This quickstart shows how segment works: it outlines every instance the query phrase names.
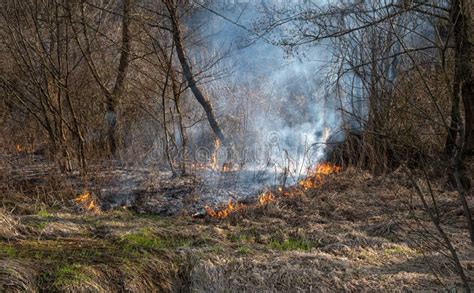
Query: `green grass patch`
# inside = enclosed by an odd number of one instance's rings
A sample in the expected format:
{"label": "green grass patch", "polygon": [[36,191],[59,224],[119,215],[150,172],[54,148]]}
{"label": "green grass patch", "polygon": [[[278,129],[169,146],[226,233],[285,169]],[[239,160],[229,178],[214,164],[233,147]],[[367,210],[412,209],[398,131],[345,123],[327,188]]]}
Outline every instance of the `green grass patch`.
{"label": "green grass patch", "polygon": [[393,247],[384,249],[384,254],[385,256],[398,255],[416,255],[416,252],[408,247],[404,246],[395,246]]}
{"label": "green grass patch", "polygon": [[14,247],[8,245],[0,244],[0,255],[6,255],[8,257],[12,258],[17,256],[18,252]]}
{"label": "green grass patch", "polygon": [[36,230],[42,230],[46,228],[46,226],[51,222],[47,219],[40,219],[34,218],[36,219],[29,220],[24,222],[25,225],[32,228]]}
{"label": "green grass patch", "polygon": [[237,252],[240,254],[245,255],[250,253],[251,251],[251,249],[249,247],[245,246],[241,246],[237,248]]}
{"label": "green grass patch", "polygon": [[64,265],[57,268],[54,274],[54,281],[53,286],[58,287],[66,286],[66,285],[79,283],[89,281],[91,277],[89,277],[81,271],[81,265],[75,264],[70,265],[69,263]]}
{"label": "green grass patch", "polygon": [[292,238],[290,238],[283,241],[273,240],[268,244],[268,248],[283,251],[292,251],[296,250],[307,251],[311,250],[312,246],[312,245],[309,241],[302,239]]}
{"label": "green grass patch", "polygon": [[254,242],[254,238],[252,236],[244,234],[232,234],[227,238],[232,242]]}
{"label": "green grass patch", "polygon": [[174,249],[180,247],[185,247],[190,246],[191,242],[190,240],[181,238],[165,237],[161,237],[156,235],[149,229],[144,228],[136,232],[124,235],[121,239],[121,243],[123,244],[123,248],[125,252],[135,252],[139,250],[153,250],[170,249]]}
{"label": "green grass patch", "polygon": [[51,218],[52,216],[47,210],[41,209],[41,210],[37,212],[37,216],[39,216],[41,218]]}

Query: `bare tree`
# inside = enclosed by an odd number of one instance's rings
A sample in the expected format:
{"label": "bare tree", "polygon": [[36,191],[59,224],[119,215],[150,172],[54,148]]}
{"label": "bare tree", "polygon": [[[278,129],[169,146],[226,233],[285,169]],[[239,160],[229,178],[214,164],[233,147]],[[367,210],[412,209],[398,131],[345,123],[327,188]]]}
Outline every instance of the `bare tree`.
{"label": "bare tree", "polygon": [[[107,86],[108,81],[102,78],[97,65],[92,55],[92,46],[94,41],[91,36],[96,36],[98,32],[98,28],[94,27],[89,21],[88,16],[84,13],[85,9],[89,4],[85,1],[81,1],[81,6],[80,19],[75,21],[72,11],[72,6],[69,4],[70,16],[70,23],[73,30],[77,44],[80,48],[89,69],[105,98],[106,108],[105,118],[106,118],[108,141],[110,153],[114,155],[117,149],[117,136],[116,132],[117,126],[117,108],[120,98],[123,92],[130,60],[131,39],[130,41],[130,19],[131,0],[124,0],[122,8],[122,32],[121,36],[119,64],[115,76],[114,88],[110,89]],[[80,25],[82,29],[76,28],[76,23]],[[98,8],[94,6],[93,9]]]}
{"label": "bare tree", "polygon": [[178,8],[180,4],[180,1],[168,0],[163,0],[169,14],[173,39],[177,55],[183,71],[183,74],[189,86],[195,97],[205,111],[207,118],[212,129],[217,137],[222,143],[226,143],[224,134],[215,116],[213,108],[211,103],[201,90],[197,84],[197,80],[192,70],[190,62],[186,54],[182,33],[181,23],[178,12]]}
{"label": "bare tree", "polygon": [[75,141],[76,152],[79,165],[82,171],[86,170],[85,144],[76,106],[72,96],[71,76],[79,69],[80,60],[73,57],[74,49],[71,45],[71,30],[64,18],[67,13],[64,1],[48,1],[46,6],[39,6],[29,1],[12,1],[7,2],[1,14],[3,26],[2,35],[2,41],[8,49],[8,54],[14,61],[17,71],[10,74],[4,74],[0,77],[3,85],[16,101],[30,113],[46,131],[52,144],[53,152],[61,154],[62,159],[60,164],[64,170],[72,170],[71,153],[68,136],[72,136]]}

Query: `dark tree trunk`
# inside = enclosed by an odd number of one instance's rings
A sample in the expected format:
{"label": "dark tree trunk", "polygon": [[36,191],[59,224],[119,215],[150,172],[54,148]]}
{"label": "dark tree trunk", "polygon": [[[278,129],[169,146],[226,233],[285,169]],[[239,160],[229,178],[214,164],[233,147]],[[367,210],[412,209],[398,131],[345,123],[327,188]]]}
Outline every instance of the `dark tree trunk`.
{"label": "dark tree trunk", "polygon": [[177,9],[172,0],[165,0],[164,2],[169,13],[171,21],[173,37],[174,42],[179,61],[183,70],[183,74],[193,94],[204,110],[210,125],[215,134],[220,141],[225,145],[225,136],[216,119],[211,103],[197,85],[196,79],[192,71],[190,63],[186,55],[183,42],[182,34],[177,12]]}
{"label": "dark tree trunk", "polygon": [[474,54],[473,39],[474,30],[472,4],[470,0],[453,0],[451,16],[454,27],[455,55],[454,95],[458,95],[462,98],[465,114],[465,126],[463,150],[463,155],[474,155],[474,74],[473,66]]}
{"label": "dark tree trunk", "polygon": [[130,49],[130,34],[129,30],[130,20],[130,0],[124,0],[123,3],[122,30],[122,37],[120,59],[115,84],[112,92],[106,95],[106,106],[107,104],[106,120],[108,128],[108,140],[111,153],[115,155],[117,147],[116,148],[117,140],[116,136],[117,120],[117,110],[118,100],[122,94],[129,63]]}
{"label": "dark tree trunk", "polygon": [[[474,80],[472,67],[473,47],[469,33],[472,28],[472,20],[470,8],[470,0],[453,0],[451,10],[451,18],[453,25],[455,48],[455,65],[453,87],[453,103],[458,102],[461,97],[465,110],[465,126],[464,143],[462,147],[456,144],[453,161],[453,174],[458,192],[460,202],[461,202],[468,226],[469,231],[472,244],[474,245],[474,225],[472,215],[466,197],[466,192],[470,187],[469,181],[464,172],[464,159],[468,154],[472,154],[474,146],[473,112],[474,108]],[[462,131],[458,128],[458,135],[461,136]]]}

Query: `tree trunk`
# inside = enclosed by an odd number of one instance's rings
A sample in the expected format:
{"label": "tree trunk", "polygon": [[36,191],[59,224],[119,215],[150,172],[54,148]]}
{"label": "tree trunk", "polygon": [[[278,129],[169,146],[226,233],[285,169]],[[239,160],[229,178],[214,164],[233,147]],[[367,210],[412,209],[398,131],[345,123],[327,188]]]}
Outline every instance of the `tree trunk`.
{"label": "tree trunk", "polygon": [[197,85],[197,82],[191,68],[190,63],[186,55],[184,47],[181,29],[176,9],[172,0],[163,0],[169,13],[171,21],[173,37],[174,42],[179,61],[183,70],[183,74],[192,92],[197,100],[203,108],[207,116],[208,121],[217,138],[225,145],[225,136],[217,121],[210,101],[205,96]]}
{"label": "tree trunk", "polygon": [[474,35],[473,5],[470,0],[453,0],[451,16],[454,27],[455,53],[455,62],[454,85],[458,85],[458,88],[454,88],[456,94],[461,96],[463,102],[465,114],[465,129],[463,149],[463,154],[471,156],[474,155],[474,68],[474,48],[473,43]]}
{"label": "tree trunk", "polygon": [[118,100],[122,94],[126,75],[129,63],[130,47],[130,34],[129,30],[130,20],[130,0],[124,0],[123,5],[122,28],[122,40],[120,58],[115,84],[112,92],[106,95],[106,102],[107,108],[106,117],[106,121],[108,128],[108,140],[111,154],[115,154],[117,147],[116,148],[117,140],[116,136],[117,120],[117,108]]}
{"label": "tree trunk", "polygon": [[456,102],[455,98],[460,96],[463,100],[465,111],[465,128],[464,143],[462,147],[458,145],[453,160],[453,171],[459,198],[462,205],[464,214],[467,222],[472,245],[474,245],[474,225],[473,220],[466,197],[466,189],[469,189],[470,185],[468,180],[464,173],[464,159],[466,154],[472,154],[474,146],[474,124],[473,116],[474,106],[474,80],[472,68],[473,46],[470,39],[469,30],[472,25],[471,13],[470,8],[471,5],[469,0],[453,0],[451,10],[451,17],[453,25],[455,46],[455,63],[453,87],[454,93],[453,103]]}
{"label": "tree trunk", "polygon": [[460,102],[459,87],[459,83],[455,82],[453,85],[452,101],[451,108],[451,120],[445,144],[445,153],[448,158],[452,158],[455,154],[456,146],[458,143],[459,137],[461,134],[461,130],[462,126],[461,121]]}
{"label": "tree trunk", "polygon": [[186,130],[184,126],[183,117],[180,107],[180,91],[174,70],[172,67],[170,74],[172,85],[173,99],[178,119],[179,132],[181,141],[181,150],[179,158],[180,160],[181,175],[184,176],[186,175],[186,171],[187,149],[187,141]]}

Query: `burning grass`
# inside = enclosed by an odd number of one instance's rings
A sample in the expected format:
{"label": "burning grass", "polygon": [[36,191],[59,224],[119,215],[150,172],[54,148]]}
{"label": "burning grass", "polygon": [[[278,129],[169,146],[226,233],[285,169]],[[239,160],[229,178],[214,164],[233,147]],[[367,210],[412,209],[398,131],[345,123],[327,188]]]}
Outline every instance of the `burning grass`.
{"label": "burning grass", "polygon": [[215,210],[209,206],[205,206],[205,208],[207,215],[213,218],[220,219],[224,219],[231,215],[233,213],[241,210],[245,208],[246,206],[237,202],[237,201],[233,202],[230,198],[229,201],[226,207],[219,210]]}
{"label": "burning grass", "polygon": [[[432,291],[460,285],[452,266],[433,244],[421,237],[425,230],[434,231],[427,219],[420,217],[425,229],[410,217],[410,211],[404,205],[410,201],[409,189],[394,179],[375,178],[363,172],[347,170],[335,176],[324,176],[324,184],[306,190],[299,186],[262,193],[257,203],[242,207],[231,201],[233,212],[217,221],[180,216],[168,217],[146,214],[138,214],[124,209],[97,213],[82,212],[73,209],[68,212],[59,212],[45,208],[42,212],[13,217],[4,212],[13,229],[0,245],[0,291],[92,291],[113,292],[126,290],[131,292],[228,291],[256,291],[301,292],[310,290],[331,291],[360,291],[371,290],[378,291],[399,289]],[[458,223],[462,222],[459,215],[445,226],[459,249],[462,262],[468,267],[473,260],[464,230]],[[456,197],[444,192],[440,200],[446,207]],[[430,263],[436,267],[441,284],[430,270]],[[474,272],[468,269],[467,273],[473,278]]]}
{"label": "burning grass", "polygon": [[[311,189],[320,188],[324,183],[324,178],[332,174],[335,174],[341,172],[341,167],[330,163],[321,163],[316,165],[313,171],[308,172],[307,177],[299,181],[297,186],[293,186],[286,189],[279,187],[276,192],[268,190],[262,193],[258,198],[257,205],[261,206],[276,201],[278,196],[283,197],[289,197],[300,196],[303,191],[307,191]],[[252,207],[256,205],[248,205],[242,204],[237,201],[233,201],[229,199],[228,205],[217,210],[214,209],[209,206],[205,206],[205,210],[208,216],[217,219],[224,219],[228,217],[232,214],[243,210],[249,207]]]}
{"label": "burning grass", "polygon": [[94,212],[100,212],[100,209],[95,198],[94,199],[89,191],[85,191],[85,192],[81,194],[77,197],[73,201],[87,211]]}
{"label": "burning grass", "polygon": [[312,189],[320,187],[324,184],[324,178],[331,174],[336,174],[341,172],[341,167],[339,166],[328,163],[323,163],[316,165],[314,169],[308,172],[308,176],[304,179],[300,180],[299,183],[300,187],[306,190]]}

